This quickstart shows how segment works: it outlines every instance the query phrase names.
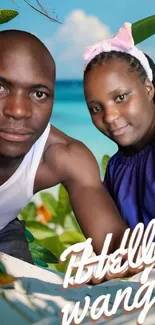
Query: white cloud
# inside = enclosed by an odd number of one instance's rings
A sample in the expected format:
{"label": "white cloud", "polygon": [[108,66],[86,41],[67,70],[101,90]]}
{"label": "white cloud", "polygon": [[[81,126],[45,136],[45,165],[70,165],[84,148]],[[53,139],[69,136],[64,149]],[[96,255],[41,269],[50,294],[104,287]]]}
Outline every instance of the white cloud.
{"label": "white cloud", "polygon": [[111,34],[108,27],[102,23],[97,17],[93,16],[89,16],[85,14],[83,10],[76,10],[71,13],[66,19],[63,26],[58,30],[56,37],[57,42],[63,44],[66,48],[65,52],[61,54],[61,59],[68,60],[79,57],[79,55],[82,55],[83,51],[86,46],[103,39],[106,39],[111,36]]}
{"label": "white cloud", "polygon": [[70,77],[82,77],[82,60],[83,52],[85,47],[103,39],[106,39],[112,36],[109,27],[103,23],[95,16],[91,16],[87,15],[84,11],[80,10],[75,10],[68,15],[65,20],[63,25],[58,29],[54,36],[50,39],[46,39],[45,43],[50,50],[51,50],[55,57],[58,70],[60,76],[62,70],[63,77],[65,77],[64,73],[70,73]]}

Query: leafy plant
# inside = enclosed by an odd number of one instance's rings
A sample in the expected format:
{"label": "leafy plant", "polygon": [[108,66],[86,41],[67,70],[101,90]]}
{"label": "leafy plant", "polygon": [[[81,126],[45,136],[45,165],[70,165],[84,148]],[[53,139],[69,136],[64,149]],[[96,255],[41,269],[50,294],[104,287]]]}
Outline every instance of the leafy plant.
{"label": "leafy plant", "polygon": [[104,176],[106,171],[106,170],[108,162],[110,158],[110,156],[106,155],[104,155],[102,159],[101,165]]}
{"label": "leafy plant", "polygon": [[[71,207],[69,197],[67,191],[61,184],[58,192],[58,198],[56,199],[52,193],[48,192],[41,192],[40,195],[41,201],[41,205],[37,206],[35,202],[31,202],[20,212],[19,218],[26,221],[26,235],[29,242],[29,248],[31,252],[34,263],[40,266],[48,267],[54,270],[65,272],[68,264],[67,260],[63,265],[59,263],[59,258],[62,252],[68,247],[79,242],[85,241],[85,238],[77,222]],[[110,157],[106,154],[102,159],[101,164],[104,174]]]}
{"label": "leafy plant", "polygon": [[43,261],[47,263],[57,263],[58,261],[58,260],[54,254],[50,251],[44,247],[40,245],[34,241],[29,243],[29,248],[31,252],[32,258],[35,260],[39,260]]}
{"label": "leafy plant", "polygon": [[[37,242],[37,238],[48,238],[48,234],[50,234],[50,236],[54,235],[51,229],[43,225],[38,222],[31,222],[27,221],[27,227],[25,233],[26,237],[27,237],[29,249],[31,253],[34,264],[37,265],[41,266],[48,267],[48,263],[56,263],[58,262],[58,258],[53,254],[51,250],[50,250],[44,246],[43,246],[38,243]],[[27,211],[29,210],[28,208]],[[33,235],[32,233],[33,231]]]}
{"label": "leafy plant", "polygon": [[15,10],[8,9],[4,9],[2,10],[1,8],[0,13],[0,24],[2,24],[6,23],[14,18],[18,15],[18,12]]}
{"label": "leafy plant", "polygon": [[34,220],[36,218],[37,214],[37,208],[35,203],[34,202],[30,202],[21,212],[21,219],[29,221],[27,220]]}
{"label": "leafy plant", "polygon": [[26,236],[28,240],[29,244],[29,249],[31,253],[33,260],[35,264],[40,266],[47,267],[65,272],[67,267],[67,262],[63,264],[64,265],[59,264],[58,260],[62,252],[69,246],[81,241],[86,240],[76,220],[71,207],[68,194],[64,187],[60,184],[58,196],[58,199],[55,198],[52,193],[48,192],[41,192],[40,195],[42,202],[40,206],[37,206],[35,202],[31,202],[20,212],[19,219],[26,220]]}
{"label": "leafy plant", "polygon": [[132,32],[135,44],[137,44],[145,40],[151,36],[155,34],[155,15],[153,15],[146,18],[140,20],[132,24]]}

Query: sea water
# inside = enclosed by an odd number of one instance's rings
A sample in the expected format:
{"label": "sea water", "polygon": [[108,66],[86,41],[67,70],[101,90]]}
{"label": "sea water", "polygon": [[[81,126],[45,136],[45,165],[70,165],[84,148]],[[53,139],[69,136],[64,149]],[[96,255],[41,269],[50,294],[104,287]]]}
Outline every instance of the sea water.
{"label": "sea water", "polygon": [[55,101],[52,115],[51,119],[51,123],[56,127],[68,135],[77,139],[83,142],[92,152],[95,156],[100,166],[103,155],[107,154],[111,157],[117,150],[116,144],[107,138],[101,133],[96,129],[92,122],[84,97],[82,80],[60,80],[56,82],[55,97]]}
{"label": "sea water", "polygon": [[[52,115],[50,120],[51,124],[67,134],[68,135],[81,141],[89,148],[96,158],[101,172],[101,179],[103,179],[103,175],[101,167],[101,163],[103,155],[107,154],[111,157],[117,150],[116,144],[107,138],[101,133],[96,129],[92,122],[84,97],[82,80],[60,80],[56,82],[55,95],[55,100]],[[55,186],[50,190],[56,197],[58,194],[59,186]],[[40,204],[40,195],[36,194],[35,198],[37,203]],[[49,193],[49,189],[47,190]]]}

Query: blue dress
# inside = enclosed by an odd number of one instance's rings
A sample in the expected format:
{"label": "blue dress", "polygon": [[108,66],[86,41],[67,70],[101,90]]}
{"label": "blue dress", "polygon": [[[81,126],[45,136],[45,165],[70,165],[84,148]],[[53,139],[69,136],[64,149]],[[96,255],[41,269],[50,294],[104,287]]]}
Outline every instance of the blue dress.
{"label": "blue dress", "polygon": [[116,204],[123,218],[130,228],[133,229],[139,222],[143,222],[146,227],[151,220],[155,217],[155,140],[149,144],[138,153],[132,156],[126,156],[123,152],[119,150],[110,160],[108,164],[104,181],[104,185],[109,192]]}

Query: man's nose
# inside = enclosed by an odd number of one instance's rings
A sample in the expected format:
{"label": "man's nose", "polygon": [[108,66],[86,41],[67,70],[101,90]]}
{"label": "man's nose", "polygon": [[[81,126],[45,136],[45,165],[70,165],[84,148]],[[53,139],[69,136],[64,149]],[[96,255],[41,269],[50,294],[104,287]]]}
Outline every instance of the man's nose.
{"label": "man's nose", "polygon": [[15,120],[19,120],[24,119],[31,118],[32,114],[32,111],[30,101],[26,98],[20,95],[13,95],[8,97],[3,109],[3,115],[5,116],[14,118]]}
{"label": "man's nose", "polygon": [[111,107],[106,107],[104,110],[104,123],[110,124],[112,123],[116,120],[120,118],[120,114],[119,109],[115,106],[116,107],[112,106],[109,106]]}

